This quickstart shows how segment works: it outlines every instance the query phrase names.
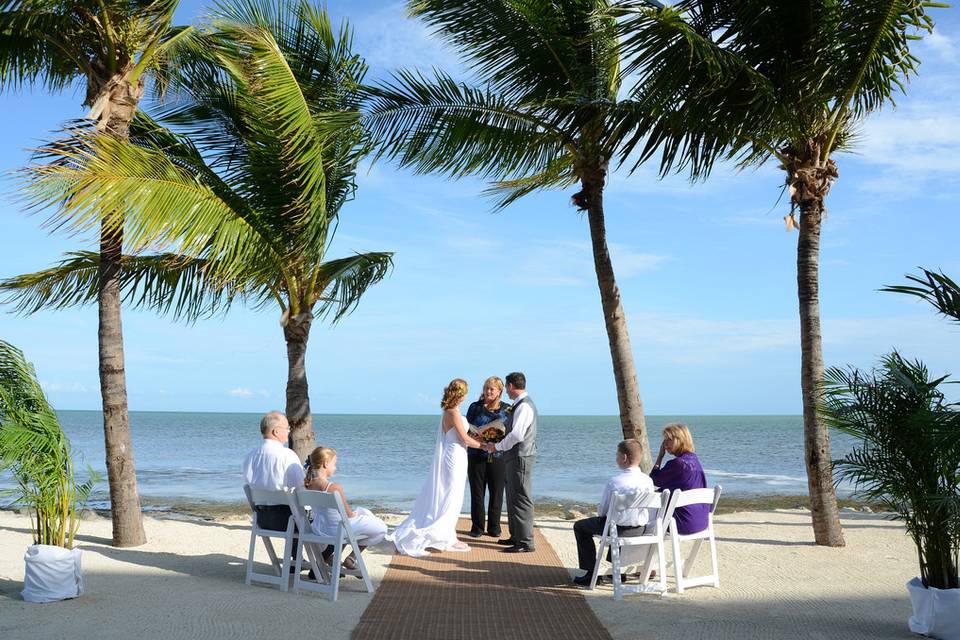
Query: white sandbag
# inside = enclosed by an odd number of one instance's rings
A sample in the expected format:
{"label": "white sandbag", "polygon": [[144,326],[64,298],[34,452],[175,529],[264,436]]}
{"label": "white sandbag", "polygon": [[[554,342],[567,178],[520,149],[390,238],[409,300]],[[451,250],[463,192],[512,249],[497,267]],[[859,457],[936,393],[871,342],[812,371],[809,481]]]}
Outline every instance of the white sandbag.
{"label": "white sandbag", "polygon": [[942,640],[960,640],[960,589],[941,590],[932,587],[924,588],[919,578],[913,578],[907,585],[913,607],[913,614],[908,621],[908,626],[913,633],[924,635]]}
{"label": "white sandbag", "polygon": [[20,593],[25,601],[43,603],[78,597],[83,594],[83,580],[81,566],[81,551],[77,549],[69,550],[58,546],[44,545],[30,545],[24,558],[25,562],[24,590]]}

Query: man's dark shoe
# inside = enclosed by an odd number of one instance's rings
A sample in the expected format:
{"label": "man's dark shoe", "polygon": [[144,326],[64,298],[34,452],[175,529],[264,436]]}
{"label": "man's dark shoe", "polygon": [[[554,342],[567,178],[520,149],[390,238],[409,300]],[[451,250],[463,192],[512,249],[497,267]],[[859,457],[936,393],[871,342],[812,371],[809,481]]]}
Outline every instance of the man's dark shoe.
{"label": "man's dark shoe", "polygon": [[488,536],[496,538],[499,538],[502,534],[501,530],[498,530],[494,531],[488,531],[487,534]]}
{"label": "man's dark shoe", "polygon": [[[613,584],[613,575],[602,575],[598,577],[598,583]],[[637,576],[639,574],[631,574],[621,573],[621,583],[626,582],[629,577],[633,576]]]}
{"label": "man's dark shoe", "polygon": [[589,587],[591,580],[591,573],[589,572],[573,579],[573,584],[583,587]]}
{"label": "man's dark shoe", "polygon": [[504,549],[504,552],[509,553],[521,553],[534,552],[536,549],[525,544],[518,544]]}
{"label": "man's dark shoe", "polygon": [[516,542],[511,539],[507,538],[509,539],[505,539],[499,540],[498,539],[497,544],[507,546],[516,546]]}
{"label": "man's dark shoe", "polygon": [[467,534],[471,537],[476,538],[482,537],[483,531],[475,528],[470,530],[471,531]]}

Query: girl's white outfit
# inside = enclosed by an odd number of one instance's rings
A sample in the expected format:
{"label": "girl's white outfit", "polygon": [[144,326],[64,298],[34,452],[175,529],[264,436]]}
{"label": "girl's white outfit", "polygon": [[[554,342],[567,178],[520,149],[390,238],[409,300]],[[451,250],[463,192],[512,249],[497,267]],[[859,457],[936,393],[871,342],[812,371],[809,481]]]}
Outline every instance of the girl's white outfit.
{"label": "girl's white outfit", "polygon": [[[350,525],[359,542],[365,546],[371,546],[380,543],[384,538],[388,530],[387,526],[381,519],[365,508],[355,508],[353,517],[349,518]],[[311,526],[316,535],[335,536],[340,523],[340,515],[336,508],[321,508],[315,512]],[[329,493],[329,485],[324,492]]]}

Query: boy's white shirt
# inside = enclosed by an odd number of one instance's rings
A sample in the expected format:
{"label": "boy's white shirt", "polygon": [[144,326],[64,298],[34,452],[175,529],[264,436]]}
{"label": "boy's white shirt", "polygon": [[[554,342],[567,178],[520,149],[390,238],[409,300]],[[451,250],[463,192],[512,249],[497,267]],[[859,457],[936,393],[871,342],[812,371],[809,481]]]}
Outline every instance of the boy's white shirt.
{"label": "boy's white shirt", "polygon": [[[612,495],[617,492],[621,493],[637,491],[657,491],[651,477],[641,471],[639,467],[628,467],[609,480],[604,489],[598,509],[598,516],[605,517],[609,508]],[[628,509],[623,512],[621,517],[617,524],[621,526],[642,526],[648,523],[650,514],[648,509]]]}

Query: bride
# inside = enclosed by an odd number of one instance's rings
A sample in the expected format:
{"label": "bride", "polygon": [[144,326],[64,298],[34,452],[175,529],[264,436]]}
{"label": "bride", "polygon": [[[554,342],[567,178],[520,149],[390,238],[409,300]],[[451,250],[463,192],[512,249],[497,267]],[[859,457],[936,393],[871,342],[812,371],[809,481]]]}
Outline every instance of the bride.
{"label": "bride", "polygon": [[399,553],[410,556],[423,556],[429,553],[426,549],[462,551],[469,551],[470,547],[456,538],[456,527],[463,503],[468,463],[466,447],[480,448],[481,443],[468,435],[465,418],[460,414],[460,407],[468,392],[468,384],[459,378],[450,382],[445,389],[441,405],[443,412],[436,440],[434,456],[429,474],[416,501],[412,512],[387,539],[393,542]]}

